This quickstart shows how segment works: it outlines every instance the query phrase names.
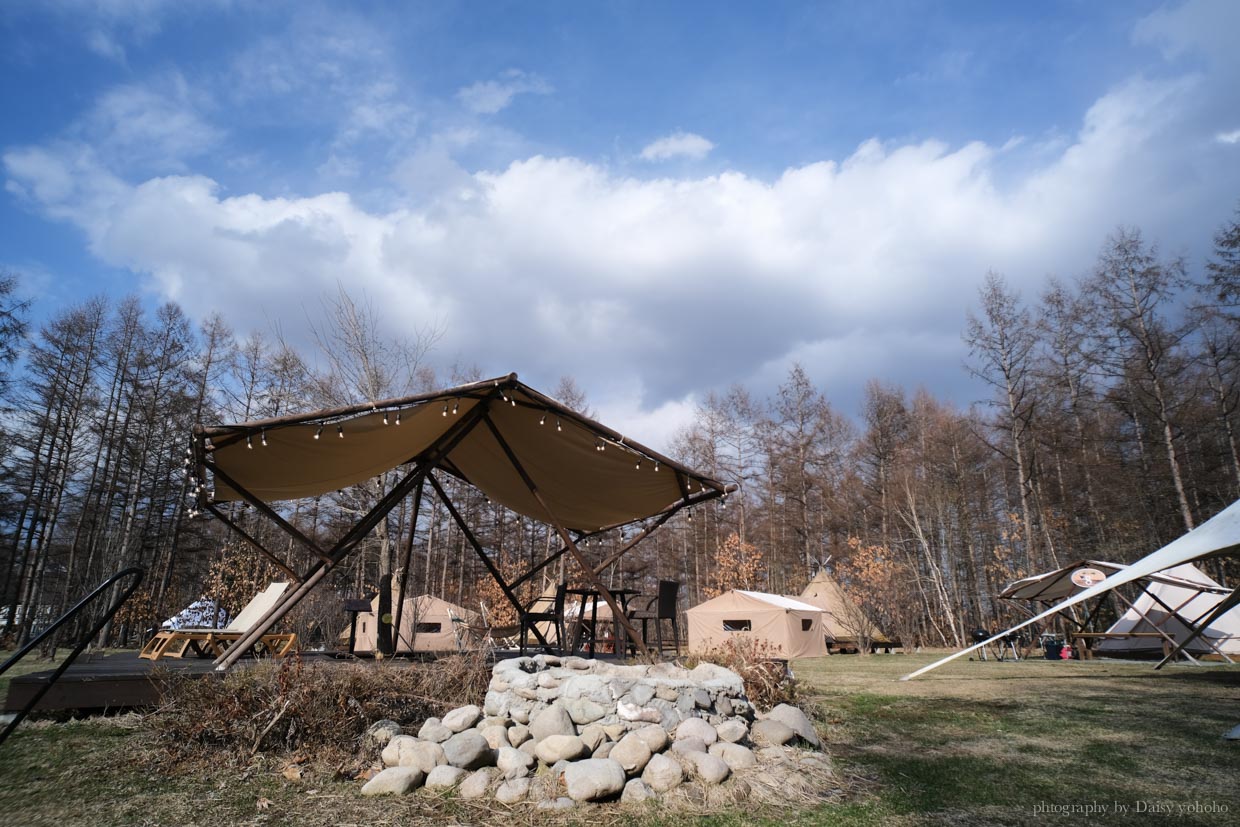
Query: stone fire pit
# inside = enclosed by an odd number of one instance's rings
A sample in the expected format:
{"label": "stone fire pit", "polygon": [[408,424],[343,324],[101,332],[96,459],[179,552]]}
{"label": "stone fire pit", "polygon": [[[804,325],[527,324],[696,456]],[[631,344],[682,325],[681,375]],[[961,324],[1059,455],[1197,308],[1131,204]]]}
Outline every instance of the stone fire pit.
{"label": "stone fire pit", "polygon": [[565,808],[598,801],[640,802],[653,799],[699,803],[751,799],[786,803],[800,795],[823,795],[832,784],[831,765],[809,720],[801,710],[785,703],[762,715],[745,698],[742,679],[733,671],[706,662],[689,671],[674,664],[620,665],[590,660],[540,655],[497,662],[482,709],[467,705],[425,722],[414,736],[392,721],[376,722],[366,736],[386,766],[362,787],[363,795],[402,794],[422,788],[448,790],[465,799],[489,796],[504,804],[527,802],[542,808]]}

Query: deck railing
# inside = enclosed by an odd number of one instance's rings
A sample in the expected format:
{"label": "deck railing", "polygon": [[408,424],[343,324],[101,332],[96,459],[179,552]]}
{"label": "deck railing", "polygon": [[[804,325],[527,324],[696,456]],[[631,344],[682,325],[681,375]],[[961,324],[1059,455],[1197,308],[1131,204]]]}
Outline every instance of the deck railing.
{"label": "deck railing", "polygon": [[133,581],[113,603],[89,631],[84,635],[71,653],[67,656],[45,684],[39,689],[0,734],[0,745],[4,742],[105,625],[110,621],[124,603],[130,598],[142,581],[145,570],[137,566],[127,568],[108,578],[3,664],[0,668],[1,676],[52,634],[72,619],[116,583],[127,577],[134,577]]}

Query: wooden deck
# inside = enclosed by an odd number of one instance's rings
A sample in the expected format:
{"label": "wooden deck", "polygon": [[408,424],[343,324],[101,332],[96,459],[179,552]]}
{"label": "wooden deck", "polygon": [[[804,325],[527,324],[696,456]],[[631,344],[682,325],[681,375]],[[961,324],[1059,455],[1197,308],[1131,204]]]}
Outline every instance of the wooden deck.
{"label": "wooden deck", "polygon": [[[104,655],[84,655],[72,664],[36,706],[35,710],[93,710],[149,707],[159,703],[159,683],[170,675],[186,675],[206,678],[215,674],[212,660],[208,658],[171,658],[155,661],[139,658],[137,650]],[[20,710],[56,670],[52,668],[19,676],[11,680],[4,704],[4,712],[14,712]],[[303,660],[336,660],[331,654],[302,653]],[[243,668],[255,660],[240,661],[235,668]]]}

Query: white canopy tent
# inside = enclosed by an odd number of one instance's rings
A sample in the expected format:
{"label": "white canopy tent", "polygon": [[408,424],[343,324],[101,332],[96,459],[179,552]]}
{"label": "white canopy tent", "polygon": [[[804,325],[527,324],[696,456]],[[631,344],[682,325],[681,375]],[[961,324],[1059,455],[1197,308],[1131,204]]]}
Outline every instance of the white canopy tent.
{"label": "white canopy tent", "polygon": [[[1182,564],[1217,556],[1236,553],[1240,548],[1240,501],[1236,501],[1211,519],[1139,561],[1068,598],[1043,612],[1011,628],[904,676],[901,680],[908,680],[928,672],[950,661],[988,645],[995,643],[1013,632],[1043,620],[1073,605],[1081,603],[1118,586]],[[1240,603],[1240,589],[1236,589],[1224,599],[1207,615],[1198,621],[1196,631],[1179,642],[1177,649],[1161,662],[1160,667],[1187,645],[1205,628]]]}

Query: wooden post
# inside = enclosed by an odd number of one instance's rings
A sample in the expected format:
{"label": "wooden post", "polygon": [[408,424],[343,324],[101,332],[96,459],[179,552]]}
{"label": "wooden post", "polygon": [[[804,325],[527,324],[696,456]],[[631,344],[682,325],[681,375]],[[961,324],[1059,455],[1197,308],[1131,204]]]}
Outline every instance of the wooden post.
{"label": "wooden post", "polygon": [[[403,556],[398,598],[398,602],[395,612],[396,648],[398,652],[402,626],[403,610],[406,593],[409,569],[417,521],[419,516],[424,487],[424,479],[416,488],[410,523],[410,529]],[[411,653],[414,645],[413,640],[408,641]]]}

